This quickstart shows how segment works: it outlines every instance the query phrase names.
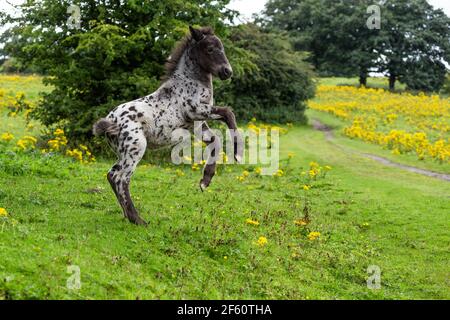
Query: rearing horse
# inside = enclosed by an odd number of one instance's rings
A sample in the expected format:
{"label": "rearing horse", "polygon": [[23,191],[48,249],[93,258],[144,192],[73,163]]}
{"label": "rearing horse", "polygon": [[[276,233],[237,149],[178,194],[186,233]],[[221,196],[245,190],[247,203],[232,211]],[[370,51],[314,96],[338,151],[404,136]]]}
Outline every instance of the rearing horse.
{"label": "rearing horse", "polygon": [[202,191],[209,186],[215,173],[217,155],[215,151],[220,149],[220,140],[207,125],[206,120],[221,120],[236,133],[234,137],[234,156],[237,161],[241,161],[241,154],[238,148],[241,139],[237,132],[237,126],[235,116],[229,108],[214,106],[212,80],[214,76],[224,80],[229,79],[233,72],[224,50],[223,44],[210,28],[197,29],[190,27],[190,33],[173,51],[166,65],[166,75],[162,84],[156,92],[142,98],[120,105],[108,114],[106,118],[100,119],[94,126],[93,131],[95,135],[106,135],[110,144],[118,156],[118,162],[112,167],[107,176],[109,182],[123,210],[125,216],[130,222],[140,225],[146,225],[145,221],[140,217],[131,199],[129,188],[131,177],[147,148],[152,149],[172,145],[172,133],[178,129],[185,129],[194,130],[194,121],[201,121],[202,138],[205,143],[213,148],[203,172],[203,177],[200,182],[200,187]]}

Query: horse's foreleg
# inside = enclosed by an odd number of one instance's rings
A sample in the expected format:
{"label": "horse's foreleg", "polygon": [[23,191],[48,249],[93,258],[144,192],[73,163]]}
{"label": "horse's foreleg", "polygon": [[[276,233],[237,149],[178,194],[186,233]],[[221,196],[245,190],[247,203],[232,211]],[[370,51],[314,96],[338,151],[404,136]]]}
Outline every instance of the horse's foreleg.
{"label": "horse's foreleg", "polygon": [[243,141],[241,136],[238,130],[236,119],[234,114],[231,109],[224,107],[214,107],[212,111],[213,114],[220,116],[220,120],[224,122],[230,130],[231,137],[234,143],[234,157],[237,162],[241,162],[243,158]]}
{"label": "horse's foreleg", "polygon": [[203,177],[200,182],[200,187],[203,192],[210,184],[214,176],[216,171],[216,167],[217,157],[219,156],[219,152],[221,147],[221,142],[219,137],[215,135],[210,129],[206,123],[202,123],[202,139],[207,145],[208,155],[208,159],[206,160],[206,164],[203,171]]}

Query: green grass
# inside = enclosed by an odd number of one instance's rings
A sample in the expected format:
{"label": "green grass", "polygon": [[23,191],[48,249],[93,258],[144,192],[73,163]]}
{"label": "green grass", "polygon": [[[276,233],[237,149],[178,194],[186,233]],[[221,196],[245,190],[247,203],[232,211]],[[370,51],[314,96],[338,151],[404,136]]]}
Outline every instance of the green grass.
{"label": "green grass", "polygon": [[51,90],[51,88],[42,84],[42,77],[35,75],[24,76],[12,74],[0,74],[0,89],[4,90],[6,94],[13,95],[19,92],[23,92],[26,93],[26,99],[37,100],[40,92],[47,92]]}
{"label": "green grass", "polygon": [[[323,85],[331,85],[340,86],[344,85],[349,86],[359,86],[359,78],[333,77],[328,77],[326,78],[320,78],[319,83]],[[388,78],[384,77],[369,77],[367,81],[367,87],[372,88],[382,88],[388,90],[389,88],[389,82]],[[397,80],[395,90],[397,91],[401,91],[405,90],[406,86],[398,81]]]}
{"label": "green grass", "polygon": [[[0,206],[8,210],[9,218],[0,218],[0,299],[137,299],[382,299],[450,299],[448,275],[449,252],[448,215],[450,183],[385,166],[353,154],[344,154],[336,145],[325,141],[323,134],[307,126],[291,128],[281,139],[282,166],[287,175],[280,177],[258,177],[252,172],[244,183],[235,179],[247,166],[228,166],[220,169],[209,192],[201,193],[197,187],[201,173],[181,166],[185,176],[179,177],[174,166],[149,166],[145,163],[138,168],[132,183],[132,194],[142,215],[150,223],[148,228],[133,226],[124,220],[104,175],[114,161],[101,159],[95,164],[82,166],[58,155],[44,157],[38,154],[11,152],[11,146],[0,146]],[[311,161],[334,167],[327,176],[312,183],[311,190],[305,191],[301,188],[306,182],[300,173],[308,168]],[[82,288],[78,291],[67,290],[66,283],[68,278],[67,267],[72,265],[80,266]],[[367,267],[371,265],[377,265],[382,269],[380,290],[367,289]],[[1,116],[0,133],[8,130],[11,121],[18,136],[21,124],[14,119]],[[307,210],[312,221],[305,227],[296,226],[293,221],[303,218]],[[306,238],[309,231],[320,231],[319,240],[311,241]],[[254,244],[261,235],[267,237],[268,243],[264,248]],[[254,226],[244,223],[247,218],[257,219],[261,225]],[[294,159],[287,161],[288,152],[295,153]]]}

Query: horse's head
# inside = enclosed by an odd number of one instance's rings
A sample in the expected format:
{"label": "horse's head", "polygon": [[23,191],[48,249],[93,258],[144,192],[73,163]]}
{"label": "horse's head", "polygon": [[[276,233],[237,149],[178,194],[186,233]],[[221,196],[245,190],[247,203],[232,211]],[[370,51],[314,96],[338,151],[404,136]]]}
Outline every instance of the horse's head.
{"label": "horse's head", "polygon": [[232,76],[233,72],[232,68],[225,53],[224,47],[221,41],[210,28],[205,28],[197,29],[190,27],[191,36],[194,43],[192,48],[192,52],[197,62],[202,69],[214,76],[218,77],[222,80],[228,79]]}

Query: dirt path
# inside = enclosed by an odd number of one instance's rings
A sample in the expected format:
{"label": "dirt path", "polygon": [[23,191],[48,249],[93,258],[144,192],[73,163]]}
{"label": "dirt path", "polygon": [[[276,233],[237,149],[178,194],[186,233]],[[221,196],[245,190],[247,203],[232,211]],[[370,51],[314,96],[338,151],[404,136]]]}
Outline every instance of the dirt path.
{"label": "dirt path", "polygon": [[450,182],[450,175],[419,168],[398,163],[392,161],[383,157],[367,153],[362,153],[352,150],[343,147],[334,143],[333,140],[334,134],[333,129],[322,123],[318,119],[313,119],[313,128],[319,131],[324,132],[326,140],[331,143],[332,143],[344,152],[356,154],[363,157],[371,159],[380,163],[386,166],[394,167],[398,168],[415,173],[439,179]]}

